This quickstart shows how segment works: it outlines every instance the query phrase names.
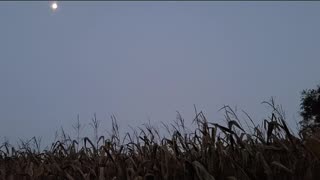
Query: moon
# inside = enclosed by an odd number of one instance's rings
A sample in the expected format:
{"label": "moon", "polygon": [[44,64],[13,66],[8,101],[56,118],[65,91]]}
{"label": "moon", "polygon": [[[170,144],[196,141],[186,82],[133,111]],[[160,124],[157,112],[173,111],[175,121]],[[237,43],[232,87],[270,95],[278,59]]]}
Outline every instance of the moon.
{"label": "moon", "polygon": [[54,12],[58,7],[58,6],[57,2],[53,2],[51,5],[51,8]]}

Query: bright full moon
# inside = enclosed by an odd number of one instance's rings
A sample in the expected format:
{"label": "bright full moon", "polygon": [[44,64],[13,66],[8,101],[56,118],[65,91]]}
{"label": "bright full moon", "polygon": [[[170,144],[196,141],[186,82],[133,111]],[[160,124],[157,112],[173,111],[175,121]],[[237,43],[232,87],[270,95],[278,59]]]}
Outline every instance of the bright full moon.
{"label": "bright full moon", "polygon": [[57,3],[55,2],[54,1],[51,5],[51,9],[54,10],[56,10],[58,7]]}

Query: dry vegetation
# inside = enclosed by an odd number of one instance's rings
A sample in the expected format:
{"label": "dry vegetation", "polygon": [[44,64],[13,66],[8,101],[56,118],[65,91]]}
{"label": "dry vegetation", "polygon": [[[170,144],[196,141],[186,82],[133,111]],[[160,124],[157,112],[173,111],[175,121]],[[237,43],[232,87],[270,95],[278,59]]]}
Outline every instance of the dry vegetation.
{"label": "dry vegetation", "polygon": [[[17,150],[6,142],[0,148],[0,179],[6,180],[25,179],[67,179],[71,180],[90,179],[104,180],[109,179],[126,179],[130,180],[155,179],[169,180],[174,179],[216,180],[225,179],[233,180],[262,179],[268,180],[277,179],[292,179],[303,180],[320,179],[320,138],[315,135],[307,138],[297,137],[288,129],[283,116],[272,100],[269,104],[272,108],[271,117],[263,122],[262,125],[255,125],[248,115],[248,121],[241,122],[231,108],[227,106],[223,108],[228,125],[224,126],[208,121],[202,112],[197,112],[194,122],[198,127],[192,132],[186,133],[184,122],[180,115],[175,125],[165,126],[171,133],[170,138],[161,137],[156,129],[150,126],[146,126],[131,134],[127,134],[121,140],[115,118],[112,118],[113,125],[112,134],[109,138],[95,136],[93,143],[88,137],[80,138],[78,133],[77,140],[72,140],[64,134],[65,138],[52,144],[51,148],[40,153],[39,141],[35,138],[27,142],[22,142]],[[95,118],[91,125],[97,128],[98,122]],[[35,147],[31,148],[32,143]]]}

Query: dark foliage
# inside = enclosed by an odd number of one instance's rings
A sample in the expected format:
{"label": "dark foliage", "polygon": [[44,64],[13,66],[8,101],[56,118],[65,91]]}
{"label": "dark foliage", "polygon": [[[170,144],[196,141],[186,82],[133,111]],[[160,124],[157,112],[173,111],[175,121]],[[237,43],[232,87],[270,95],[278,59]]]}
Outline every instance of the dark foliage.
{"label": "dark foliage", "polygon": [[319,130],[320,126],[320,87],[318,84],[317,88],[313,89],[309,89],[302,91],[301,104],[301,110],[300,114],[303,118],[304,119],[300,122],[301,128],[301,132],[305,134],[309,134]]}

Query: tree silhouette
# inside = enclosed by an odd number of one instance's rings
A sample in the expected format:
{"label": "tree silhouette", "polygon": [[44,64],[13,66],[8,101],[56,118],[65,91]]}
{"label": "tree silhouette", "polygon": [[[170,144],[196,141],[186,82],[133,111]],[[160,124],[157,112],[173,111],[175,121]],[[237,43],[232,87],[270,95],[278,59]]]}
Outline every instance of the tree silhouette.
{"label": "tree silhouette", "polygon": [[319,130],[320,128],[320,85],[318,85],[317,88],[313,89],[307,89],[302,91],[301,96],[302,94],[301,101],[301,110],[300,114],[303,118],[303,119],[300,123],[301,127],[301,131],[299,131],[305,135],[309,135]]}

